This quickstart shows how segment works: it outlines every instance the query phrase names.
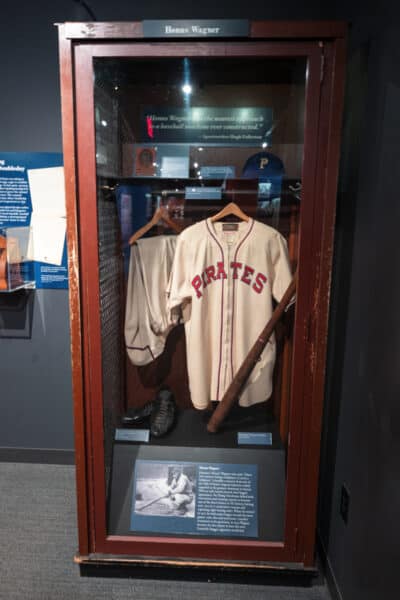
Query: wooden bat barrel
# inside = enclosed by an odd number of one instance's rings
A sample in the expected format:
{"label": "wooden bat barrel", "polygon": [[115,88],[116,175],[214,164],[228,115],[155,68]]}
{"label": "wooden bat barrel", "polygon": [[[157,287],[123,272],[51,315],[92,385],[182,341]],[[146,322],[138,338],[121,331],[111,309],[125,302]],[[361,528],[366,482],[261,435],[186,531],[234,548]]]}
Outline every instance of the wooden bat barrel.
{"label": "wooden bat barrel", "polygon": [[249,352],[225,393],[222,399],[213,413],[207,425],[208,432],[215,434],[238,398],[243,387],[246,382],[266,345],[276,325],[291,301],[296,291],[297,279],[297,271],[281,300],[276,307],[270,319]]}

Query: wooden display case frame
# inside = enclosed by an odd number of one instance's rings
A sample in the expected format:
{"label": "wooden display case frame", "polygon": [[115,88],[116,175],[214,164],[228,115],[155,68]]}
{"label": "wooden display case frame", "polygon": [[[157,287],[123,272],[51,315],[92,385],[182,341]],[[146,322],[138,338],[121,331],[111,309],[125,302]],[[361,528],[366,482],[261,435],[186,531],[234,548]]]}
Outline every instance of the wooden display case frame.
{"label": "wooden display case frame", "polygon": [[[237,39],[175,40],[151,40],[143,38],[142,23],[67,23],[59,26],[63,139],[67,207],[67,227],[69,267],[72,363],[75,427],[79,543],[78,563],[125,563],[259,569],[283,568],[310,569],[314,564],[317,492],[329,301],[344,81],[346,24],[338,22],[251,22],[249,37]],[[221,540],[133,536],[107,536],[102,409],[100,329],[98,291],[98,260],[96,206],[96,173],[92,62],[94,57],[173,56],[223,56],[307,57],[307,64],[303,183],[302,197],[307,198],[301,213],[298,304],[303,309],[296,315],[294,337],[294,364],[292,375],[284,539],[280,542]]]}

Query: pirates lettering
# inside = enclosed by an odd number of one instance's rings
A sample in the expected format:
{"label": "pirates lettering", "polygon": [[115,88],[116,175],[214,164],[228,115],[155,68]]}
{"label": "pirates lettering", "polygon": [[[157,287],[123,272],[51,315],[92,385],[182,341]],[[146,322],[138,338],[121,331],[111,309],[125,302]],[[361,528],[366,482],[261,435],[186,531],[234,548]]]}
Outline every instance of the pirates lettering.
{"label": "pirates lettering", "polygon": [[218,270],[217,274],[216,279],[227,279],[227,277],[226,273],[224,269],[224,263],[222,262],[218,262],[217,265]]}
{"label": "pirates lettering", "polygon": [[199,291],[202,286],[202,281],[199,275],[195,275],[197,276],[191,282],[196,292],[196,294],[198,298],[202,297],[202,295],[200,291]]}
{"label": "pirates lettering", "polygon": [[205,269],[205,273],[207,277],[207,281],[208,285],[212,280],[216,280],[217,278],[215,274],[215,268],[214,266],[210,266]]}
{"label": "pirates lettering", "polygon": [[238,280],[251,287],[253,291],[259,294],[262,292],[267,281],[267,277],[260,272],[256,272],[254,268],[240,262],[232,261],[229,266],[228,275],[225,269],[223,262],[218,262],[214,265],[207,266],[202,272],[194,277],[191,282],[196,294],[196,298],[201,298],[206,287],[216,281],[229,278],[228,276],[234,280]]}
{"label": "pirates lettering", "polygon": [[248,266],[249,265],[244,265],[244,272],[242,276],[241,281],[249,285],[251,284],[251,278],[253,274],[254,274],[254,270],[253,268]]}
{"label": "pirates lettering", "polygon": [[255,292],[259,294],[262,292],[265,282],[266,284],[267,279],[262,273],[258,273],[255,279],[255,282],[252,287]]}
{"label": "pirates lettering", "polygon": [[233,279],[238,279],[238,269],[241,269],[242,267],[242,263],[238,262],[231,262],[231,268],[233,271]]}

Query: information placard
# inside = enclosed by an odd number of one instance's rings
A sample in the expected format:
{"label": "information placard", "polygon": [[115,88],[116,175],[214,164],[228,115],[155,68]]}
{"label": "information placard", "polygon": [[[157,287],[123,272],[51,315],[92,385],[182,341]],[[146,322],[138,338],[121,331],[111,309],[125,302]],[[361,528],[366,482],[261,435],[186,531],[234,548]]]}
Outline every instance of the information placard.
{"label": "information placard", "polygon": [[138,459],[135,464],[130,527],[131,531],[145,531],[155,533],[178,533],[216,537],[241,537],[256,538],[258,534],[258,478],[257,465],[251,464],[201,463],[155,461]]}

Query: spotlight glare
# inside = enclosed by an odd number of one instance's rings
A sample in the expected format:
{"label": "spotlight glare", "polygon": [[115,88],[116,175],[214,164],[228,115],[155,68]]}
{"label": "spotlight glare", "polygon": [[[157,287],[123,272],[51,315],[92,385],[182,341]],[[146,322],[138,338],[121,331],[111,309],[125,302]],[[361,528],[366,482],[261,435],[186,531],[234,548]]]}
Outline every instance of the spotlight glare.
{"label": "spotlight glare", "polygon": [[189,84],[184,84],[182,87],[182,92],[187,95],[190,95],[192,92],[192,86]]}

